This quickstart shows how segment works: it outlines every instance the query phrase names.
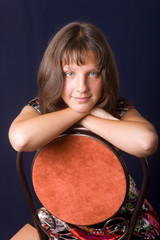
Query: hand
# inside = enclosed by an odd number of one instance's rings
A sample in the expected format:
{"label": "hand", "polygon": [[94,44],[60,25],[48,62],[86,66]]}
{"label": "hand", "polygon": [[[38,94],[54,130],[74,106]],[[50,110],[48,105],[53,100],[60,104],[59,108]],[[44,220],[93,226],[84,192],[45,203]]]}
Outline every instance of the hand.
{"label": "hand", "polygon": [[112,115],[106,111],[98,107],[94,107],[91,111],[90,113],[91,115],[105,119],[115,120],[119,120],[116,118],[112,116],[114,115]]}
{"label": "hand", "polygon": [[99,118],[113,120],[120,120],[114,117],[113,116],[113,115],[102,109],[98,107],[94,107],[90,112],[90,114],[86,116],[82,119],[79,121],[79,124],[85,127],[85,122],[86,122],[88,117],[93,116],[95,116]]}

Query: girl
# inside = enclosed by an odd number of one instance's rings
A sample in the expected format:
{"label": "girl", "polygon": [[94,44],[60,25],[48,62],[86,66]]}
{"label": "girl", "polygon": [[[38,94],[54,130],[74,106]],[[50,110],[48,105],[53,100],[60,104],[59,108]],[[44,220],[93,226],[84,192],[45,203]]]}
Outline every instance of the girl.
{"label": "girl", "polygon": [[[11,125],[9,132],[9,138],[13,148],[17,151],[33,151],[45,145],[62,133],[67,129],[77,123],[105,139],[118,148],[137,157],[145,157],[154,153],[157,147],[158,139],[156,132],[153,126],[136,111],[129,101],[118,96],[119,82],[115,61],[109,44],[103,34],[91,24],[85,23],[73,22],[64,27],[53,37],[46,50],[41,63],[38,74],[38,86],[39,92],[38,97],[29,102],[29,104],[23,108],[21,112]],[[160,227],[157,221],[155,212],[149,204],[145,202],[140,216],[134,232],[133,239],[158,239],[160,235]],[[80,239],[115,239],[122,234],[122,229],[119,229],[119,235],[112,233],[109,238],[102,233],[101,228],[97,232],[95,228],[91,228],[74,226],[74,232],[71,226],[57,220],[57,228],[53,233],[57,233],[53,239],[61,238]],[[27,224],[12,238],[13,240],[20,239],[39,239],[37,232],[31,225]],[[138,193],[135,185],[130,177],[130,190],[128,198],[130,204],[134,209],[134,202]],[[127,220],[130,216],[132,211],[125,205],[122,210]],[[42,214],[43,218],[47,218],[46,214]],[[131,194],[132,196],[132,205],[131,202]]]}

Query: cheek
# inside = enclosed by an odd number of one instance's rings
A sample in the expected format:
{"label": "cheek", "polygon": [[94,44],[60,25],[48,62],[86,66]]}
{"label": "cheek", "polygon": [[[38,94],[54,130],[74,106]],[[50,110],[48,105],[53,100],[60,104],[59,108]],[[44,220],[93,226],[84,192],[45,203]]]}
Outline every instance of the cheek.
{"label": "cheek", "polygon": [[64,100],[66,98],[68,98],[66,97],[70,95],[72,91],[72,87],[71,84],[66,83],[68,82],[64,82],[63,90],[62,91],[61,96],[63,99]]}
{"label": "cheek", "polygon": [[102,93],[103,85],[102,86],[102,81],[101,80],[99,81],[95,84],[92,86],[92,88],[94,92],[97,97],[101,97]]}
{"label": "cheek", "polygon": [[66,88],[65,84],[64,84],[61,95],[62,99],[64,100],[66,93]]}

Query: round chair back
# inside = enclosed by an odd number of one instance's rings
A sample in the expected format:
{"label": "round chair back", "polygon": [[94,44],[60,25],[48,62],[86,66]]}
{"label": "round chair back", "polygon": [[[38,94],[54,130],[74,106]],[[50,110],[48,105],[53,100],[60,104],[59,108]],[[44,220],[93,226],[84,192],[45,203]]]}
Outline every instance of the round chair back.
{"label": "round chair back", "polygon": [[108,143],[104,140],[88,134],[79,134],[65,134],[52,141],[37,153],[33,163],[32,174],[33,186],[38,197],[43,206],[52,214],[58,218],[68,223],[78,225],[93,225],[104,221],[114,216],[121,207],[125,200],[128,190],[128,173],[125,165],[118,152]]}

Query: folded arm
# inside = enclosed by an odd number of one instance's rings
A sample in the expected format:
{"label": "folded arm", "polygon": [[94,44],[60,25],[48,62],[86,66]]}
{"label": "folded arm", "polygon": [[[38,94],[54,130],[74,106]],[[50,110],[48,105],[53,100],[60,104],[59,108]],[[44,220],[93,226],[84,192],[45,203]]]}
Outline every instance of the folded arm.
{"label": "folded arm", "polygon": [[154,153],[156,150],[158,142],[158,137],[155,129],[152,124],[145,119],[134,109],[132,109],[127,112],[123,116],[120,120],[114,117],[110,114],[99,108],[94,108],[89,115],[85,117],[80,121],[81,125],[100,136],[108,141],[118,148],[126,152],[139,157],[145,157]]}
{"label": "folded arm", "polygon": [[9,130],[9,137],[11,144],[16,151],[33,151],[44,146],[74,124],[81,119],[88,113],[79,113],[74,111],[69,107],[63,110],[46,114],[40,115],[35,109],[30,106],[25,106],[22,110],[18,116],[13,122]]}

